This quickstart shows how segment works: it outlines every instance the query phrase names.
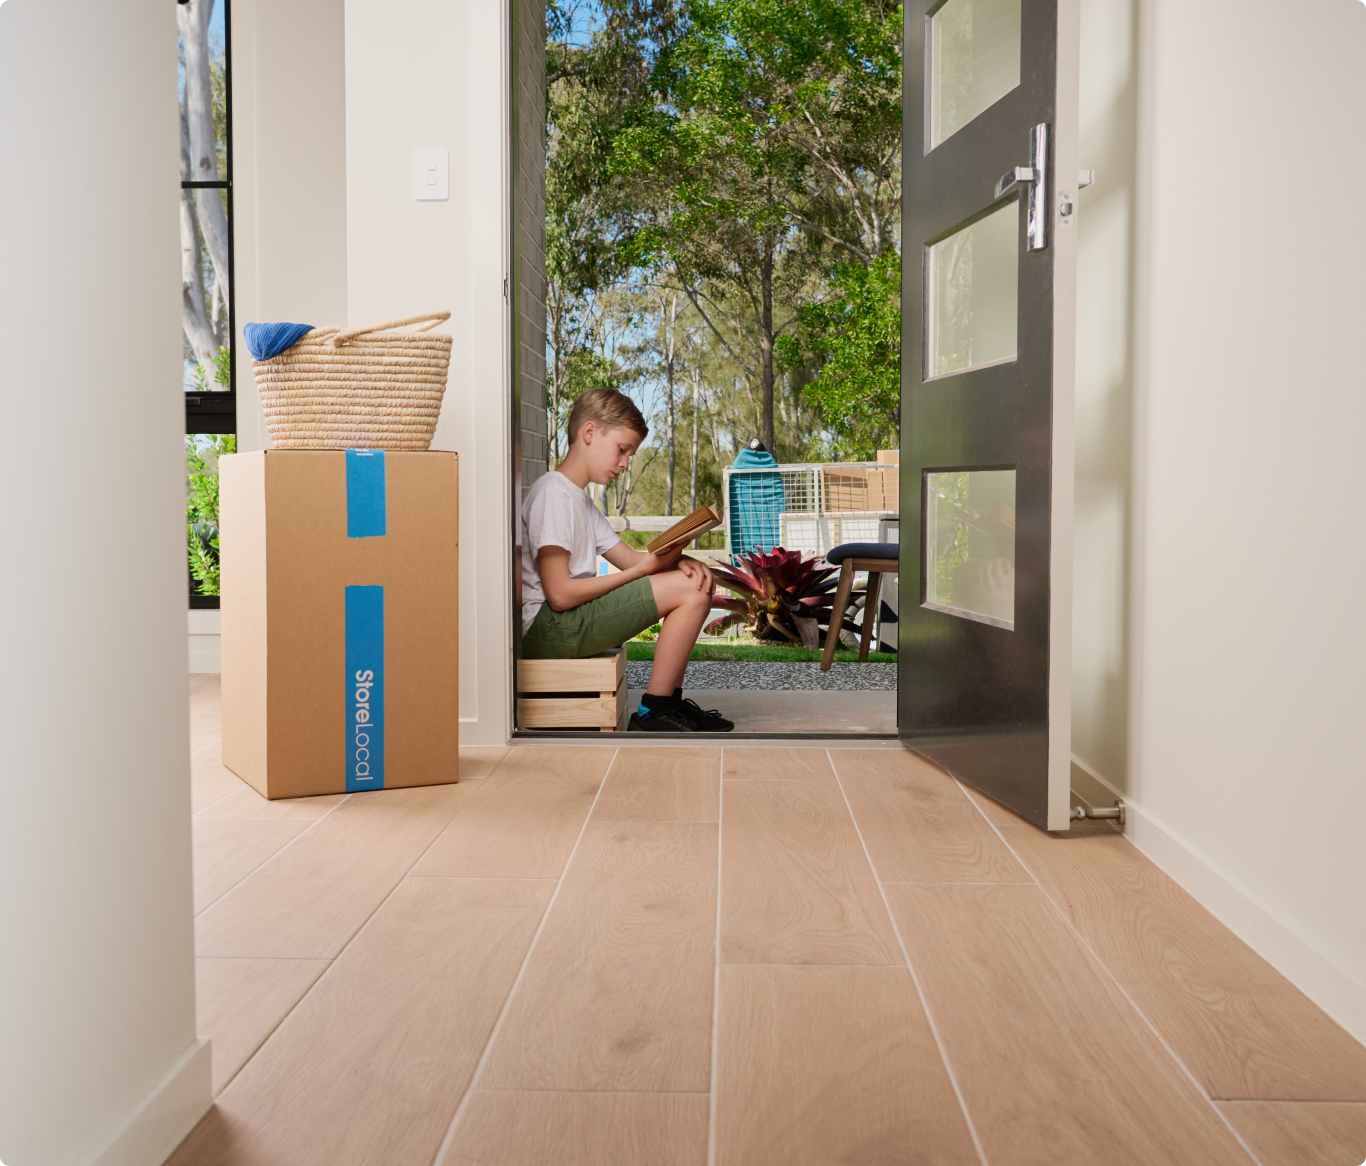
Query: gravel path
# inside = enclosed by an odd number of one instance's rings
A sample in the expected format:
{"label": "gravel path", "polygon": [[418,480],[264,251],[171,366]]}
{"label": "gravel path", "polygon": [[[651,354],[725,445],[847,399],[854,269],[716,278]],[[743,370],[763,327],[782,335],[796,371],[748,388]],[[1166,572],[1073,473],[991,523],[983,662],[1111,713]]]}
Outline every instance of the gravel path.
{"label": "gravel path", "polygon": [[[819,690],[865,690],[894,691],[897,687],[897,665],[893,663],[834,663],[828,672],[821,673],[818,662],[700,661],[689,662],[684,683],[684,689]],[[648,661],[628,661],[627,666],[627,686],[631,689],[644,689],[648,683],[652,663]]]}

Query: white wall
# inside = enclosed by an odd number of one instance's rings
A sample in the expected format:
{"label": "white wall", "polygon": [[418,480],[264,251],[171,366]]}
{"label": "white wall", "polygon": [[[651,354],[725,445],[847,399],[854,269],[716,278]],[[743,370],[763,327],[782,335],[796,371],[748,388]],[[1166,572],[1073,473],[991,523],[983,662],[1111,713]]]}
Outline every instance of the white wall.
{"label": "white wall", "polygon": [[[507,248],[506,14],[495,0],[348,0],[346,7],[346,123],[349,322],[354,326],[434,309],[450,309],[454,316],[442,329],[455,337],[448,387],[433,447],[458,451],[461,465],[461,742],[468,744],[503,744],[509,732],[510,586],[510,417],[507,314],[503,293]],[[411,188],[412,149],[445,146],[451,154],[450,199],[445,202],[416,202]]]}
{"label": "white wall", "polygon": [[[1078,758],[1125,795],[1133,808],[1129,835],[1354,1034],[1366,1040],[1366,878],[1361,860],[1366,797],[1358,723],[1366,706],[1366,630],[1359,583],[1366,571],[1359,481],[1366,403],[1361,341],[1366,317],[1366,222],[1359,204],[1366,180],[1366,8],[1357,0],[1302,0],[1291,13],[1271,0],[1143,0],[1135,20],[1124,4],[1088,4],[1085,43],[1105,56],[1084,61],[1083,133],[1101,181],[1083,196],[1082,332],[1078,415],[1089,412],[1094,443],[1078,470],[1078,682]],[[1132,474],[1127,474],[1123,414],[1132,399]],[[1129,563],[1123,577],[1102,566],[1106,545]],[[1131,167],[1124,156],[1130,101],[1137,111]],[[1116,155],[1102,163],[1109,128]],[[1127,629],[1114,617],[1128,600]]]}
{"label": "white wall", "polygon": [[5,724],[0,766],[0,1158],[16,1166],[147,1166],[160,1161],[211,1103],[207,1048],[195,1036],[185,618],[183,409],[181,395],[175,22],[164,0],[8,0],[0,9],[0,490],[7,503],[0,589],[0,700]]}
{"label": "white wall", "polygon": [[1079,210],[1074,537],[1072,740],[1075,759],[1122,786],[1127,772],[1128,702],[1127,585],[1131,496],[1134,227],[1136,165],[1136,0],[1081,0],[1079,165],[1097,172],[1097,182],[1081,192]]}
{"label": "white wall", "polygon": [[345,63],[343,0],[232,0],[236,314],[238,330],[237,371],[239,450],[268,448],[268,437],[241,328],[246,322],[286,320],[323,327],[347,322]]}

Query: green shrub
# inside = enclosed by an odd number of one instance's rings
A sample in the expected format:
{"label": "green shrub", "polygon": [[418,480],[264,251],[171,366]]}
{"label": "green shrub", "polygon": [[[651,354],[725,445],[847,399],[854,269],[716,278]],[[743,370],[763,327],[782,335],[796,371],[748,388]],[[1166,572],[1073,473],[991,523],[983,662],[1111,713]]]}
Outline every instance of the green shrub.
{"label": "green shrub", "polygon": [[186,434],[186,448],[188,490],[186,516],[189,568],[200,595],[215,596],[220,594],[219,529],[219,498],[218,457],[236,452],[235,435],[206,435]]}

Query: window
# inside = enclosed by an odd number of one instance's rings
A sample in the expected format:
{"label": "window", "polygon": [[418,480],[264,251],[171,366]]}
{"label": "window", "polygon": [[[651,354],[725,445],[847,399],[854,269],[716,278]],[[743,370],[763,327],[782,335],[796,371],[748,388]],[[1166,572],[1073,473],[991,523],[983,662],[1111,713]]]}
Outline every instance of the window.
{"label": "window", "polygon": [[181,178],[180,227],[181,231],[187,466],[187,542],[190,607],[218,607],[216,456],[235,450],[236,417],[234,333],[230,0],[178,0]]}

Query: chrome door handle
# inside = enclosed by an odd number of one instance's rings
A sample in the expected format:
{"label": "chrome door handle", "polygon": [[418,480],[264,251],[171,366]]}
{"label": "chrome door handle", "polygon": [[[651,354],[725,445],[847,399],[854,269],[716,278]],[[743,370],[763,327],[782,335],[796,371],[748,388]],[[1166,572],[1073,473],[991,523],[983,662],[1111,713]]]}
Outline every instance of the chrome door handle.
{"label": "chrome door handle", "polygon": [[1048,150],[1048,123],[1041,123],[1030,130],[1030,165],[1026,167],[1013,167],[1002,175],[995,186],[995,199],[1002,198],[1018,189],[1024,192],[1027,210],[1027,251],[1043,250],[1047,245],[1047,226],[1048,208],[1047,185]]}
{"label": "chrome door handle", "polygon": [[1021,186],[1026,186],[1035,180],[1036,172],[1032,167],[1014,167],[1006,172],[998,181],[995,188],[995,198],[999,199]]}

